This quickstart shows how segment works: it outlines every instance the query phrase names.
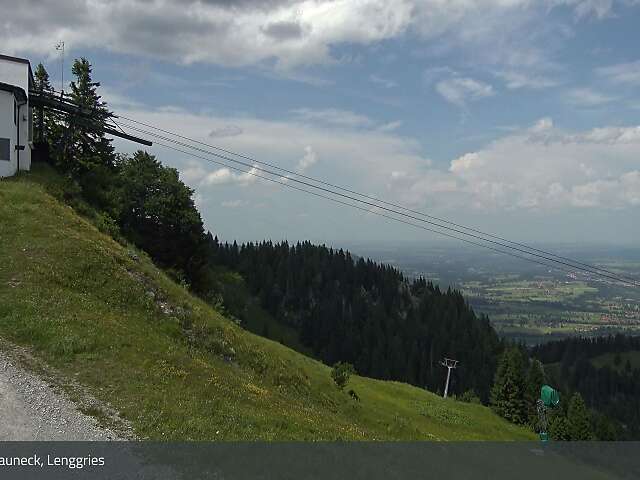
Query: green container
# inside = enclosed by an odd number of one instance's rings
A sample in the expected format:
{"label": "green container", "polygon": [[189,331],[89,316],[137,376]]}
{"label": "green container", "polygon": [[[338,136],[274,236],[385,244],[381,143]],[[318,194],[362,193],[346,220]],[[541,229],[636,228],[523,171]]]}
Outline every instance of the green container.
{"label": "green container", "polygon": [[559,392],[551,387],[547,385],[543,385],[541,388],[541,392],[540,397],[542,401],[546,407],[554,407],[559,404],[560,400]]}
{"label": "green container", "polygon": [[548,440],[548,433],[544,432],[540,432],[539,437],[540,435],[540,440],[543,442],[547,442]]}

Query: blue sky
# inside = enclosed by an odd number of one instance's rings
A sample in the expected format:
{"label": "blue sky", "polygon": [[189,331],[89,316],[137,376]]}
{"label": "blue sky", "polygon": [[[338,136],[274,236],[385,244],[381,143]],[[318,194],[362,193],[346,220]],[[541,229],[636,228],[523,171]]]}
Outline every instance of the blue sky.
{"label": "blue sky", "polygon": [[[23,1],[18,5],[0,0],[11,19],[0,27],[3,52],[44,62],[58,88],[60,79],[55,42],[65,40],[68,58],[87,56],[113,111],[315,177],[339,183],[379,197],[517,240],[531,242],[632,243],[640,237],[640,1],[636,0],[359,0],[343,1],[247,0],[159,1],[140,0],[47,2]],[[176,166],[193,189],[208,228],[226,239],[305,239],[332,243],[353,242],[435,241],[437,236],[269,184],[158,146],[150,150],[168,165]],[[118,149],[130,152],[135,146],[117,140]]]}

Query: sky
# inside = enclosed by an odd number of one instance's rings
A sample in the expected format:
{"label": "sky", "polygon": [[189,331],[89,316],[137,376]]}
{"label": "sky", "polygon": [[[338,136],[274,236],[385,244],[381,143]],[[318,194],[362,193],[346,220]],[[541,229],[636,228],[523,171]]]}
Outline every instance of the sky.
{"label": "sky", "polygon": [[[65,80],[69,80],[71,59],[84,56],[91,62],[104,99],[119,114],[307,175],[518,241],[532,243],[637,244],[640,229],[640,0],[112,0],[0,0],[6,21],[0,23],[0,52],[45,63],[56,89],[61,87],[61,61],[55,43],[65,41]],[[206,227],[224,240],[303,239],[333,244],[352,243],[437,242],[440,236],[283,187],[157,145],[148,149],[164,163],[178,169],[183,180],[192,187]],[[139,147],[124,140],[114,141],[119,151],[131,152]]]}

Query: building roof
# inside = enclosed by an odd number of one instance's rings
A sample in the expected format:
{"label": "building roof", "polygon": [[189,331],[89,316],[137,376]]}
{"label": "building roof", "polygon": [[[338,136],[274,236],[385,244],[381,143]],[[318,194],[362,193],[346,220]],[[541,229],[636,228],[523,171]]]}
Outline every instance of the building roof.
{"label": "building roof", "polygon": [[24,63],[30,65],[29,59],[25,59],[2,54],[0,54],[0,59],[5,60],[12,61],[20,63]]}
{"label": "building roof", "polygon": [[29,77],[29,88],[32,88],[34,82],[33,79],[33,75],[30,62],[28,59],[1,54],[0,55],[0,60],[13,61],[11,62],[22,63],[28,65]]}
{"label": "building roof", "polygon": [[11,85],[1,82],[0,83],[0,91],[6,91],[11,93],[19,100],[23,101],[23,102],[27,100],[27,95],[25,91],[21,88],[17,86]]}

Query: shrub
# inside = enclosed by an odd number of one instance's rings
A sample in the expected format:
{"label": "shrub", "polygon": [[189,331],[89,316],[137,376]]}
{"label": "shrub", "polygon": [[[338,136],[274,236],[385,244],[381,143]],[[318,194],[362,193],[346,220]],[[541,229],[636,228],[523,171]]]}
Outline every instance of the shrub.
{"label": "shrub", "polygon": [[460,401],[468,403],[481,404],[481,401],[479,397],[473,389],[469,390],[468,390],[461,395],[459,399]]}
{"label": "shrub", "polygon": [[112,237],[113,239],[122,244],[125,244],[125,241],[122,236],[119,228],[117,223],[111,216],[104,212],[98,211],[95,216],[94,223],[97,228],[102,232]]}
{"label": "shrub", "polygon": [[337,362],[333,367],[331,374],[332,379],[341,390],[346,386],[352,373],[355,373],[355,369],[351,364],[344,362]]}

